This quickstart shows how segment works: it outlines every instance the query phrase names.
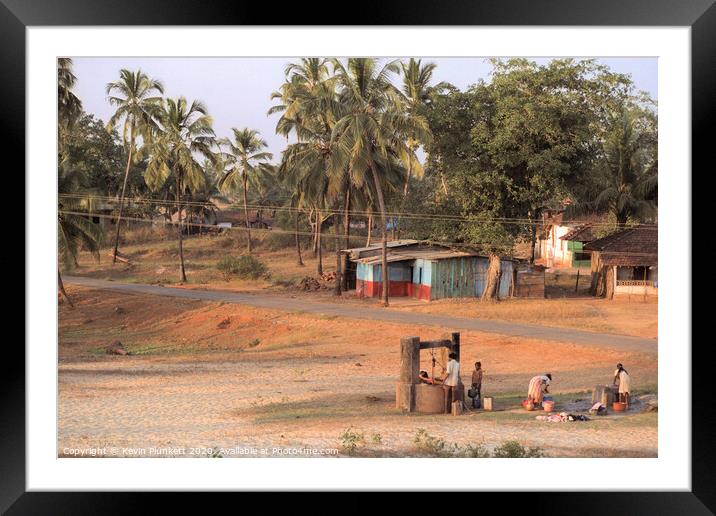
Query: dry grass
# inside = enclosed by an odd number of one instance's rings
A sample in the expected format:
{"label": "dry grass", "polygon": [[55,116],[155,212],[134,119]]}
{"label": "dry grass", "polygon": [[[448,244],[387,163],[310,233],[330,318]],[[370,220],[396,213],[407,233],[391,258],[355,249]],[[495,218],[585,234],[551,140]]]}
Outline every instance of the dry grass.
{"label": "dry grass", "polygon": [[[579,297],[575,297],[574,290],[575,272],[561,271],[555,275],[548,275],[546,281],[549,300],[511,299],[499,302],[482,302],[477,299],[449,299],[434,301],[429,303],[406,298],[392,298],[392,309],[429,313],[522,322],[652,338],[658,336],[657,305],[655,301],[633,301],[597,299],[586,295],[589,282],[588,274],[582,274]],[[333,302],[354,303],[364,308],[379,306],[377,300],[357,300],[353,292],[345,293],[339,301],[333,298],[329,291],[306,293],[297,291],[296,284],[305,276],[317,277],[317,260],[309,249],[303,250],[304,267],[297,265],[294,248],[272,250],[263,244],[263,234],[256,237],[254,255],[266,263],[269,273],[268,277],[258,280],[226,279],[216,267],[218,261],[228,254],[237,256],[245,252],[245,238],[241,235],[190,236],[185,241],[185,258],[188,281],[186,288],[272,292],[278,295],[286,294],[329,299]],[[100,263],[96,263],[89,254],[82,254],[79,267],[73,274],[125,282],[174,285],[178,284],[178,252],[174,234],[159,229],[154,236],[144,228],[126,232],[128,244],[121,247],[121,252],[131,260],[131,265],[121,264],[112,265],[107,250],[103,252]],[[335,254],[324,249],[323,272],[335,271]]]}
{"label": "dry grass", "polygon": [[454,315],[464,317],[505,320],[554,326],[568,327],[599,332],[629,335],[651,338],[658,338],[658,304],[654,302],[633,302],[590,298],[575,298],[537,300],[533,299],[511,299],[499,302],[483,302],[478,299],[449,299],[433,301],[428,304],[416,302],[393,305],[403,310],[436,314]]}

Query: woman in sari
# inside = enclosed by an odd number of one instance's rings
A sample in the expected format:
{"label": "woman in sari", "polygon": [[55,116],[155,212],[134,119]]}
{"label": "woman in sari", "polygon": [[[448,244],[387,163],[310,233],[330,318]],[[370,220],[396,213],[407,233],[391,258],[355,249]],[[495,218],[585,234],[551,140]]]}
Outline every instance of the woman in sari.
{"label": "woman in sari", "polygon": [[614,375],[614,384],[618,384],[619,401],[625,403],[629,404],[630,382],[630,376],[621,363],[618,363]]}
{"label": "woman in sari", "polygon": [[528,399],[536,405],[541,405],[544,397],[544,393],[548,393],[548,387],[551,381],[552,377],[550,373],[536,376],[530,380],[528,390]]}

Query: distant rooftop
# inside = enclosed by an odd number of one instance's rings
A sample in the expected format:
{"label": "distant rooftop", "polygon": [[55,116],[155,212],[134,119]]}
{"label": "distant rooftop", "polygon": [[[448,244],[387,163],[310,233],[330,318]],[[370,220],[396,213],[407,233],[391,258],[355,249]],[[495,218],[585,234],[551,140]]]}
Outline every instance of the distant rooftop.
{"label": "distant rooftop", "polygon": [[585,244],[584,249],[600,252],[600,260],[607,265],[636,266],[647,266],[658,265],[658,227],[654,225],[641,225],[618,231],[607,236]]}

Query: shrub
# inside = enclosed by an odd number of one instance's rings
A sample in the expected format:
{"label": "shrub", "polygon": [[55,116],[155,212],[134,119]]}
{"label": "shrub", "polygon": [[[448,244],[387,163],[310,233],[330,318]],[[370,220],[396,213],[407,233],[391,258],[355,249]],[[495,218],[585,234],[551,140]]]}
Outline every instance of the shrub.
{"label": "shrub", "polygon": [[358,446],[365,443],[364,433],[353,432],[349,426],[339,437],[341,444],[341,448],[343,452],[349,455],[354,455]]}
{"label": "shrub", "polygon": [[483,444],[474,445],[469,444],[461,450],[461,455],[465,457],[472,458],[489,458],[491,455],[489,451],[485,448]]}
{"label": "shrub", "polygon": [[442,439],[431,435],[424,429],[420,428],[417,431],[413,439],[413,446],[419,451],[430,456],[439,457],[447,457],[454,456],[455,452],[457,452],[459,448],[456,444],[449,444]]}
{"label": "shrub", "polygon": [[382,442],[382,435],[379,433],[375,433],[371,435],[371,441],[375,444],[381,444]]}
{"label": "shrub", "polygon": [[[176,232],[172,230],[172,226],[166,226],[162,225],[153,227],[144,224],[143,226],[124,229],[120,232],[120,245],[134,245],[166,240],[175,237]],[[112,238],[107,241],[107,245],[113,245],[114,241],[114,229],[112,229]]]}
{"label": "shrub", "polygon": [[243,279],[257,279],[267,274],[267,266],[259,259],[249,255],[243,255],[238,258],[228,255],[220,259],[216,267],[223,275],[227,282],[233,275]]}
{"label": "shrub", "polygon": [[542,457],[543,455],[542,449],[538,447],[526,449],[522,444],[516,441],[505,441],[499,446],[495,448],[493,455],[496,458],[533,458]]}
{"label": "shrub", "polygon": [[[295,247],[295,235],[293,234],[281,232],[271,232],[263,239],[263,246],[267,249],[273,251]],[[302,247],[306,247],[309,238],[303,235],[298,237]]]}

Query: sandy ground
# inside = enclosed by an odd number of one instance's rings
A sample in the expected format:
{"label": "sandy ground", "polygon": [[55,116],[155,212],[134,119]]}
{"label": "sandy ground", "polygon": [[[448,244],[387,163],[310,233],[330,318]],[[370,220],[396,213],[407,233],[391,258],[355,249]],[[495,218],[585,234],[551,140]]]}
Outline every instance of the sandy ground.
{"label": "sandy ground", "polygon": [[[594,385],[608,382],[615,363],[621,360],[629,369],[638,392],[656,392],[657,362],[655,356],[472,332],[461,334],[463,366],[481,359],[486,374],[482,394],[494,396],[498,411],[470,413],[459,417],[403,414],[394,408],[394,383],[398,373],[399,339],[416,333],[427,340],[444,336],[434,328],[285,313],[242,306],[83,289],[75,286],[69,288],[77,307],[60,306],[59,389],[59,425],[58,454],[65,456],[99,447],[102,456],[164,456],[211,456],[220,448],[224,457],[250,452],[259,457],[264,447],[270,455],[306,447],[343,452],[341,435],[348,429],[366,436],[356,453],[365,456],[424,455],[411,442],[420,427],[450,443],[494,446],[511,439],[542,448],[548,456],[657,456],[657,414],[634,411],[624,416],[610,415],[587,422],[544,423],[518,407],[532,375],[550,370],[554,376],[553,391],[559,407],[574,407],[574,400],[589,398]],[[104,347],[116,338],[133,354],[113,357],[104,353]],[[423,353],[423,367],[429,369],[429,354]],[[463,371],[463,382],[469,383],[469,371]]]}

